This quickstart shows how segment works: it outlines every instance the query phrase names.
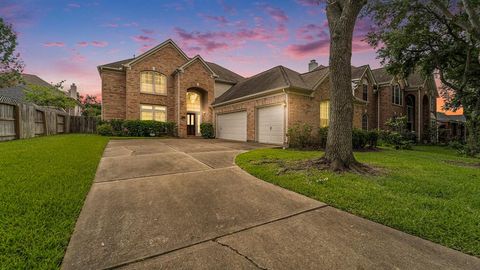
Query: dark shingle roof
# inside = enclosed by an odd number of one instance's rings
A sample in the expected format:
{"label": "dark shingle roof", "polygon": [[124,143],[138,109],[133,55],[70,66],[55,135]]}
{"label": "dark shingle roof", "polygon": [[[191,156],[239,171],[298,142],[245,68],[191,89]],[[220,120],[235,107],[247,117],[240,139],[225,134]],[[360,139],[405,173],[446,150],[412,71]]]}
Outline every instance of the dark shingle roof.
{"label": "dark shingle roof", "polygon": [[[213,72],[219,76],[218,79],[223,81],[232,83],[234,84],[244,79],[242,76],[234,72],[215,63],[210,62],[206,62],[208,66],[212,69]],[[129,58],[131,59],[127,59],[110,63],[98,66],[100,67],[98,68],[107,68],[122,69],[124,64],[126,64],[135,59],[136,58]]]}
{"label": "dark shingle roof", "polygon": [[376,81],[380,84],[385,83],[389,83],[394,77],[394,76],[388,73],[385,67],[381,67],[383,68],[373,69],[372,70],[373,76],[375,77]]}
{"label": "dark shingle roof", "polygon": [[313,89],[317,83],[329,73],[329,68],[324,66],[321,66],[321,68],[319,67],[309,72],[308,72],[301,74],[301,76],[309,88]]}
{"label": "dark shingle roof", "polygon": [[410,87],[411,86],[420,86],[424,84],[425,80],[425,78],[418,72],[414,72],[408,76],[407,81]]}
{"label": "dark shingle roof", "polygon": [[442,112],[438,112],[436,113],[437,121],[444,122],[460,122],[465,123],[466,121],[466,119],[464,115],[448,115]]}
{"label": "dark shingle roof", "polygon": [[368,65],[364,65],[359,67],[352,66],[351,70],[352,74],[352,80],[356,80],[360,79],[365,72],[368,67]]}
{"label": "dark shingle roof", "polygon": [[236,83],[245,79],[245,78],[238,74],[215,63],[210,62],[206,62],[209,67],[213,70],[213,72],[219,76],[218,79],[219,79],[226,82]]}
{"label": "dark shingle roof", "polygon": [[277,66],[239,82],[215,100],[215,104],[217,104],[231,100],[255,94],[275,89],[290,88],[309,89],[308,85],[304,81],[300,74],[292,70],[282,66]]}
{"label": "dark shingle roof", "polygon": [[[26,86],[23,84],[18,84],[20,85],[0,89],[0,96],[3,96],[8,98],[16,102],[25,102],[25,94]],[[51,87],[52,85],[35,75],[29,74],[22,74],[22,77],[26,85],[27,84],[39,85],[42,86]]]}

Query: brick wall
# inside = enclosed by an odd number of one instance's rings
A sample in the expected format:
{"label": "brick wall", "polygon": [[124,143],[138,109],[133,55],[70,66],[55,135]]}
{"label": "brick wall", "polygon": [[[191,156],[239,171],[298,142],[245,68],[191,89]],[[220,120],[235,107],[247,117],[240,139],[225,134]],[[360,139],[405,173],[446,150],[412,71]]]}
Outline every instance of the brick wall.
{"label": "brick wall", "polygon": [[[133,64],[126,72],[126,119],[140,119],[140,104],[149,104],[162,105],[167,107],[167,119],[171,121],[176,121],[175,104],[175,93],[176,81],[173,75],[175,70],[187,61],[179,51],[169,43],[163,48]],[[140,93],[140,73],[143,71],[150,71],[154,70],[167,76],[167,95],[150,94]]]}
{"label": "brick wall", "polygon": [[121,71],[104,70],[101,72],[102,88],[102,116],[104,120],[117,119],[124,119],[126,115],[125,104],[126,106],[125,90],[126,84],[125,77],[125,73]]}

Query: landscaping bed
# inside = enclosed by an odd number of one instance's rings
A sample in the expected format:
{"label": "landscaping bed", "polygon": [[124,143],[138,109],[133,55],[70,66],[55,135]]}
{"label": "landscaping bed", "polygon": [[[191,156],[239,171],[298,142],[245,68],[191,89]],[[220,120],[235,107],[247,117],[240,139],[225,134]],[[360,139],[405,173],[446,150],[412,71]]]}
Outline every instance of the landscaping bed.
{"label": "landscaping bed", "polygon": [[301,170],[295,164],[320,157],[324,154],[319,151],[304,151],[273,149],[258,149],[237,156],[236,163],[249,173],[259,178],[285,188],[305,195],[357,215],[469,254],[480,256],[480,195],[480,170],[477,166],[480,160],[460,157],[451,149],[433,146],[416,146],[411,150],[395,150],[387,147],[375,152],[355,152],[356,159],[380,170],[378,175],[362,175],[350,173],[337,174],[327,171],[312,168]]}
{"label": "landscaping bed", "polygon": [[52,269],[59,268],[71,235],[87,194],[93,181],[97,167],[105,147],[108,142],[109,138],[93,135],[60,135],[0,143],[0,221],[0,269]]}

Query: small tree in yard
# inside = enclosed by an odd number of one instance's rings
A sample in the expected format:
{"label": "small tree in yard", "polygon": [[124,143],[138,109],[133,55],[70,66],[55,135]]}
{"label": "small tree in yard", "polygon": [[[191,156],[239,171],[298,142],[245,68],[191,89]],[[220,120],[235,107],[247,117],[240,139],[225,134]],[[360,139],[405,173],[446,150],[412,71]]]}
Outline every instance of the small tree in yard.
{"label": "small tree in yard", "polygon": [[87,94],[85,97],[80,97],[80,99],[84,108],[82,115],[92,117],[99,117],[101,114],[101,102],[97,100],[97,96]]}
{"label": "small tree in yard", "polygon": [[30,84],[26,86],[26,100],[30,102],[34,103],[40,106],[52,107],[54,108],[67,110],[75,107],[76,101],[68,96],[60,90],[62,87],[63,82],[58,83],[58,84],[50,86],[36,85]]}
{"label": "small tree in yard", "polygon": [[468,126],[467,154],[474,156],[480,152],[480,0],[434,0],[430,1],[416,0],[393,0],[389,1],[371,0],[367,12],[372,19],[376,29],[368,37],[370,44],[376,47],[379,56],[392,74],[400,74],[407,76],[416,70],[420,70],[425,75],[436,72],[443,85],[441,93],[446,102],[444,107],[454,111],[463,107]]}
{"label": "small tree in yard", "polygon": [[14,53],[17,45],[17,40],[16,33],[12,30],[12,25],[7,23],[0,17],[0,88],[18,85],[17,84],[22,81],[21,75],[24,66],[22,61],[21,61],[18,53]]}
{"label": "small tree in yard", "polygon": [[367,2],[366,0],[328,0],[326,8],[328,22],[330,33],[330,54],[329,58],[330,76],[330,115],[328,135],[324,161],[329,164],[332,170],[337,171],[341,171],[351,169],[356,169],[358,164],[353,155],[352,142],[353,116],[353,102],[351,80],[351,70],[352,40],[355,23],[360,12]]}

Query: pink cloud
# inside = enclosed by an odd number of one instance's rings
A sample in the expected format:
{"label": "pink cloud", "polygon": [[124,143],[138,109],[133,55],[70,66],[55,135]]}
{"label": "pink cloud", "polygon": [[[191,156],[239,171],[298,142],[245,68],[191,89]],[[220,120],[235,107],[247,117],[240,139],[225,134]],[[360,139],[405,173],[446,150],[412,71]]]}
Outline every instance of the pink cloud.
{"label": "pink cloud", "polygon": [[139,50],[140,53],[143,53],[149,50],[155,46],[152,44],[145,44],[141,46]]}
{"label": "pink cloud", "polygon": [[82,42],[77,42],[77,45],[81,47],[85,47],[89,45],[90,44],[86,41],[80,41]]}
{"label": "pink cloud", "polygon": [[110,24],[106,24],[103,26],[111,28],[115,28],[119,27],[119,25],[115,23],[108,23]]}
{"label": "pink cloud", "polygon": [[265,5],[263,6],[265,10],[276,22],[281,23],[285,23],[287,22],[289,18],[288,17],[284,11],[278,8],[269,5]]}
{"label": "pink cloud", "polygon": [[105,41],[94,41],[90,42],[91,45],[95,47],[104,47],[108,46],[109,43]]}
{"label": "pink cloud", "polygon": [[80,8],[81,7],[80,4],[76,3],[71,3],[67,5],[69,8]]}
{"label": "pink cloud", "polygon": [[145,34],[152,34],[156,31],[149,29],[142,29],[141,31]]}
{"label": "pink cloud", "polygon": [[16,1],[2,0],[2,4],[0,4],[0,16],[8,23],[12,23],[15,27],[22,26],[28,26],[32,24],[35,15],[38,15],[38,11],[35,6],[31,5],[30,6],[18,4]]}
{"label": "pink cloud", "polygon": [[330,42],[327,38],[327,40],[322,39],[324,40],[319,40],[304,44],[294,44],[290,45],[285,49],[285,53],[289,56],[293,58],[303,58],[308,56],[323,55],[328,55]]}
{"label": "pink cloud", "polygon": [[43,43],[43,46],[46,47],[64,47],[65,45],[65,43],[63,42],[47,42]]}
{"label": "pink cloud", "polygon": [[229,23],[229,21],[223,16],[216,16],[206,15],[202,15],[204,18],[210,21],[216,22],[220,24],[221,25],[225,25]]}
{"label": "pink cloud", "polygon": [[312,41],[316,39],[323,39],[328,38],[328,26],[313,24],[307,24],[297,29],[296,34],[297,39],[302,40],[308,41]]}
{"label": "pink cloud", "polygon": [[146,43],[155,42],[155,39],[151,37],[143,35],[136,35],[138,36],[133,36],[132,39],[136,42],[143,43],[148,42]]}

